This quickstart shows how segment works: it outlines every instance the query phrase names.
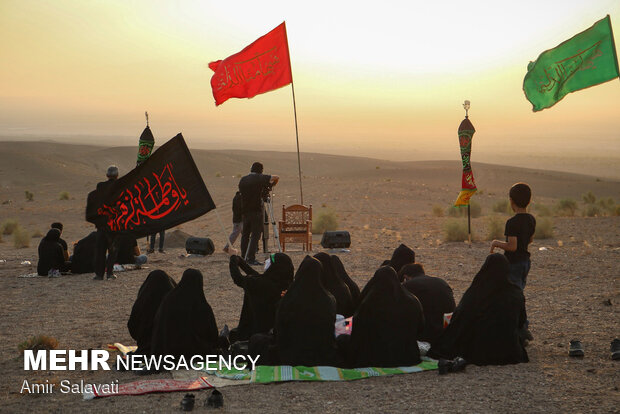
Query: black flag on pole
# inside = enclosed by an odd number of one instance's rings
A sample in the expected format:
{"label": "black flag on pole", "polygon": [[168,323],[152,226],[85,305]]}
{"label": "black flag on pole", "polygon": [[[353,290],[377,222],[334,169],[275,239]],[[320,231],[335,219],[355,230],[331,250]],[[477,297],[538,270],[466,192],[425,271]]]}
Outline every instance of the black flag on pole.
{"label": "black flag on pole", "polygon": [[214,203],[201,176],[182,135],[179,133],[154,152],[147,160],[127,174],[115,181],[106,195],[93,193],[89,194],[86,215],[88,221],[95,222],[104,218],[106,229],[113,232],[129,233],[137,238],[156,233],[194,219],[215,208]]}

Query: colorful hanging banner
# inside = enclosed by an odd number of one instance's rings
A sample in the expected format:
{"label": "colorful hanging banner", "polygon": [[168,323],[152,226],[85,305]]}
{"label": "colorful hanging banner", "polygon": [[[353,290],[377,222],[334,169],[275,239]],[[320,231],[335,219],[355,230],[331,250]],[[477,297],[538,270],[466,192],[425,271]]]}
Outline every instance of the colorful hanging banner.
{"label": "colorful hanging banner", "polygon": [[147,125],[139,138],[139,142],[137,158],[137,166],[143,163],[151,154],[152,150],[154,146],[154,138],[149,126]]}
{"label": "colorful hanging banner", "polygon": [[462,189],[457,198],[454,206],[464,206],[469,205],[470,199],[477,190],[472,171],[470,161],[473,136],[475,132],[475,128],[467,116],[461,123],[458,130],[460,149],[463,167],[462,178]]}

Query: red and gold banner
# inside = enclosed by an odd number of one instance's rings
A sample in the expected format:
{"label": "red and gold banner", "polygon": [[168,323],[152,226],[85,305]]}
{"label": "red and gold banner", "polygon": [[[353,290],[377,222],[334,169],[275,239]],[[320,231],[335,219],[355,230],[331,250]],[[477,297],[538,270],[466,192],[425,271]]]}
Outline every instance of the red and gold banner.
{"label": "red and gold banner", "polygon": [[464,206],[469,205],[470,198],[473,196],[477,189],[474,179],[470,161],[473,135],[476,131],[473,125],[469,120],[467,116],[461,123],[458,130],[459,142],[463,167],[462,178],[462,189],[457,198],[454,206]]}
{"label": "red and gold banner", "polygon": [[287,85],[292,82],[292,77],[285,23],[283,23],[245,48],[240,52],[230,56],[225,59],[209,63],[209,67],[215,72],[211,80],[211,84],[216,106],[221,104],[230,98],[251,98],[255,96]]}

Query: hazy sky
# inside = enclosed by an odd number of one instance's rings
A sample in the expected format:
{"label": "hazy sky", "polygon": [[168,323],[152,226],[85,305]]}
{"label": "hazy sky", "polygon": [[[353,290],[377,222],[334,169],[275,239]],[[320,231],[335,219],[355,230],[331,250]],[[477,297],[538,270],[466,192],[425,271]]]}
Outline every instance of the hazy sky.
{"label": "hazy sky", "polygon": [[[620,30],[620,0],[429,1],[228,1],[0,0],[0,136],[24,135],[105,135],[137,138],[144,125],[144,110],[149,110],[153,132],[159,143],[182,130],[190,146],[295,150],[295,128],[290,86],[247,100],[232,99],[216,108],[211,92],[208,62],[230,56],[286,20],[297,104],[301,150],[412,160],[420,154],[458,155],[456,130],[464,114],[462,100],[471,100],[470,116],[477,129],[473,156],[514,148],[551,153],[564,150],[578,153],[586,148],[599,155],[620,150],[620,83],[619,79],[569,95],[554,107],[534,114],[521,89],[528,62],[609,14],[618,43]],[[89,136],[85,143],[102,143]]]}

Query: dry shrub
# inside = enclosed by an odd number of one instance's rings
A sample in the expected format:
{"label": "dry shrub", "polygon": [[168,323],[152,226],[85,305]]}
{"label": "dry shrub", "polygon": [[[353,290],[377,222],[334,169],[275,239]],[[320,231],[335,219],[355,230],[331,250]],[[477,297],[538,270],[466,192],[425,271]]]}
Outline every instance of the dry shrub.
{"label": "dry shrub", "polygon": [[617,205],[613,213],[616,216],[620,216],[620,205]]}
{"label": "dry shrub", "polygon": [[44,236],[43,235],[40,230],[35,230],[31,235],[32,238],[36,238]]}
{"label": "dry shrub", "polygon": [[221,172],[216,172],[215,175],[215,177],[219,178],[223,176],[222,175]]}
{"label": "dry shrub", "polygon": [[445,222],[443,226],[444,236],[444,241],[449,242],[462,242],[468,239],[468,227],[466,221],[462,220],[451,219]]}
{"label": "dry shrub", "polygon": [[536,228],[534,236],[534,239],[548,239],[553,237],[553,223],[552,219],[548,218],[544,218],[537,221]]}
{"label": "dry shrub", "polygon": [[70,199],[70,195],[69,192],[65,191],[63,191],[59,193],[59,200],[68,200]]}
{"label": "dry shrub", "polygon": [[34,194],[31,192],[27,190],[25,192],[25,197],[27,201],[33,201],[34,197]]}
{"label": "dry shrub", "polygon": [[578,209],[577,202],[572,199],[562,199],[557,202],[556,208],[556,213],[560,216],[574,216]]}
{"label": "dry shrub", "polygon": [[504,234],[505,224],[504,220],[500,217],[496,216],[490,216],[487,221],[488,225],[486,240],[491,240],[498,239],[502,238]]}
{"label": "dry shrub", "polygon": [[443,217],[444,213],[444,212],[442,207],[438,205],[434,205],[432,209],[432,212],[435,217]]}
{"label": "dry shrub", "polygon": [[13,232],[13,243],[15,248],[24,248],[30,246],[30,241],[31,237],[27,230],[23,229],[20,225]]}
{"label": "dry shrub", "polygon": [[33,337],[32,337],[21,343],[18,346],[19,351],[22,352],[25,350],[32,350],[36,351],[41,350],[52,350],[58,348],[58,341],[54,337],[43,335],[38,335]]}
{"label": "dry shrub", "polygon": [[603,215],[601,209],[595,204],[587,204],[583,211],[583,216],[588,217],[594,217],[601,216]]}
{"label": "dry shrub", "polygon": [[543,217],[548,217],[552,216],[552,210],[548,206],[541,204],[537,203],[533,205],[533,208],[537,215]]}
{"label": "dry shrub", "polygon": [[600,207],[604,214],[606,214],[613,215],[616,208],[616,206],[615,201],[610,197],[606,199],[599,199],[597,203],[598,206]]}
{"label": "dry shrub", "polygon": [[588,193],[582,195],[583,202],[586,204],[593,204],[596,202],[596,198],[594,194],[590,191],[588,191]]}
{"label": "dry shrub", "polygon": [[11,235],[19,225],[19,221],[12,219],[8,219],[3,221],[0,225],[0,233],[4,234],[5,235]]}
{"label": "dry shrub", "polygon": [[493,212],[511,214],[512,210],[510,204],[508,200],[500,200],[495,203],[494,204],[492,208]]}
{"label": "dry shrub", "polygon": [[319,211],[315,220],[313,217],[312,232],[318,234],[323,233],[326,231],[333,231],[337,229],[338,225],[338,221],[336,213],[332,210],[328,208]]}

